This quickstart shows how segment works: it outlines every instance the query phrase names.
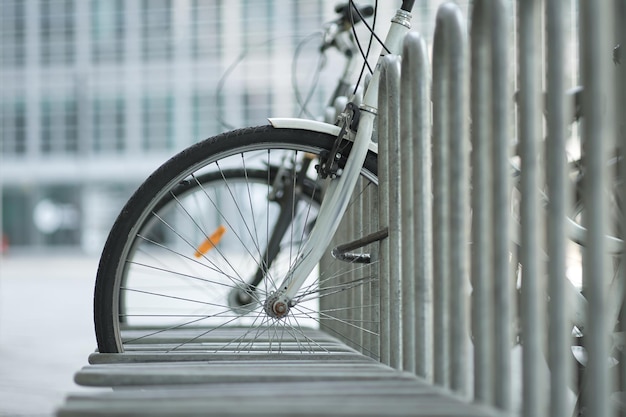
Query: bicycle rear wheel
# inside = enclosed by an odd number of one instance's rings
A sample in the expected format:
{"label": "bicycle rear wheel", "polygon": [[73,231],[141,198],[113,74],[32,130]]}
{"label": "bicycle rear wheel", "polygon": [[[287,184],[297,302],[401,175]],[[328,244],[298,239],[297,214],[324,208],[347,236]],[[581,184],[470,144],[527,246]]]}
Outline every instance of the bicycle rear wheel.
{"label": "bicycle rear wheel", "polygon": [[[289,314],[279,319],[266,315],[263,305],[299,255],[314,223],[322,196],[322,186],[312,165],[304,164],[331,148],[335,138],[329,135],[303,130],[277,129],[265,126],[226,133],[196,144],[170,159],[145,181],[127,203],[113,226],[104,248],[97,274],[94,302],[94,316],[99,352],[112,352],[151,349],[170,351],[206,351],[237,352],[257,350],[271,351],[319,351],[321,347],[310,339],[306,330],[322,327],[341,329],[327,322],[340,321],[353,338],[357,331],[378,334],[377,303],[363,302],[363,287],[376,286],[377,276],[349,275],[364,268],[361,264],[324,260],[308,279]],[[369,152],[355,197],[377,192],[376,154]],[[350,305],[329,305],[319,299],[346,300],[335,295],[344,292],[357,292]],[[353,229],[353,236],[341,236],[344,242],[360,237],[365,232]],[[351,147],[348,142],[340,160],[342,166]],[[355,340],[352,345],[359,347],[363,343]]]}

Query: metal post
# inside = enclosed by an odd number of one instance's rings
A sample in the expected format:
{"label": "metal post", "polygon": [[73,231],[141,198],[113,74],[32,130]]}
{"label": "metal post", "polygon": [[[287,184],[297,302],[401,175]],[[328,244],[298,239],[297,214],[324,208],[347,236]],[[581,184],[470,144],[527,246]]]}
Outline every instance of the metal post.
{"label": "metal post", "polygon": [[[491,6],[491,40],[492,50],[491,63],[492,89],[493,99],[491,103],[492,125],[492,140],[493,194],[493,266],[495,298],[494,311],[495,315],[496,353],[496,370],[498,377],[495,398],[503,409],[510,409],[511,364],[513,311],[515,311],[513,294],[515,278],[511,273],[509,256],[512,249],[509,233],[510,227],[510,206],[511,202],[510,179],[510,137],[512,129],[509,124],[511,112],[511,93],[509,76],[510,58],[509,28],[507,13],[508,9],[502,1],[492,1]],[[537,327],[537,331],[542,332],[541,327]]]}
{"label": "metal post", "polygon": [[401,122],[400,169],[402,173],[401,186],[401,221],[400,234],[402,252],[401,257],[402,318],[402,370],[409,372],[416,373],[416,357],[418,353],[416,349],[416,296],[415,291],[416,263],[414,259],[417,254],[415,250],[414,233],[415,228],[413,197],[413,170],[418,168],[414,162],[415,153],[413,149],[412,126],[413,121],[411,112],[413,91],[418,87],[409,78],[407,64],[412,58],[407,46],[408,35],[404,42],[404,46],[401,73],[400,101],[401,109],[400,118]]}
{"label": "metal post", "polygon": [[614,89],[611,69],[612,63],[612,44],[614,40],[612,12],[612,2],[581,2],[580,7],[581,47],[581,71],[584,88],[583,111],[585,122],[583,126],[583,156],[585,160],[585,177],[583,195],[584,212],[583,221],[588,230],[588,234],[583,261],[583,283],[589,307],[588,316],[588,323],[585,333],[588,356],[588,364],[586,368],[587,408],[589,415],[604,417],[611,415],[609,404],[609,394],[611,386],[608,369],[608,330],[615,324],[606,322],[607,281],[609,269],[605,263],[605,236],[608,230],[607,219],[607,204],[605,192],[608,184],[607,159],[614,145],[615,129]]}
{"label": "metal post", "polygon": [[[369,287],[369,305],[378,307],[369,309],[370,313],[369,319],[368,348],[369,354],[376,359],[380,360],[381,356],[380,348],[381,330],[381,318],[380,305],[381,301],[380,292],[380,276],[378,264],[380,259],[381,245],[375,243],[371,249],[372,263],[374,264],[368,267],[369,274],[372,276]],[[370,213],[378,213],[378,193],[370,188],[366,192],[365,208]],[[368,214],[369,220],[369,231],[371,232],[380,230],[378,218]]]}
{"label": "metal post", "polygon": [[[388,160],[383,155],[387,155],[389,147],[389,142],[387,137],[389,118],[387,112],[387,84],[385,80],[386,73],[384,65],[380,75],[382,81],[379,85],[378,104],[378,154],[384,157],[378,158],[378,210],[379,228],[388,227],[389,223],[389,203],[387,190],[389,185],[389,171]],[[389,266],[390,260],[389,239],[383,239],[380,243],[380,254],[378,272],[379,277],[380,333],[379,339],[380,347],[380,361],[384,364],[390,365],[390,327],[389,316],[390,288]]]}
{"label": "metal post", "polygon": [[[621,22],[626,18],[626,0],[616,0],[616,7],[615,20],[617,40],[621,46],[620,49],[626,48],[626,30],[623,29],[619,30]],[[620,63],[622,74],[616,78],[617,89],[615,109],[623,109],[626,104],[626,80],[623,75],[623,66],[626,64],[622,54],[622,59]],[[623,131],[624,121],[618,121],[616,116],[617,130],[617,148],[621,149],[620,154],[621,160],[625,160],[626,144],[626,135]],[[620,363],[620,382],[619,391],[626,391],[626,352],[621,352]],[[626,309],[622,309],[619,319],[622,324],[619,329],[622,331],[626,330]],[[618,278],[626,289],[626,268],[620,268],[621,272]],[[622,266],[626,260],[626,245],[623,244],[619,261]],[[626,208],[622,206],[622,211],[619,218],[623,228],[626,223]],[[626,200],[626,187],[620,187],[618,197],[622,202]],[[621,182],[621,184],[626,184],[626,170],[621,169],[621,176],[615,180]],[[626,291],[622,291],[621,298],[621,305],[626,304]]]}
{"label": "metal post", "polygon": [[472,329],[474,344],[474,396],[476,401],[492,405],[495,391],[493,358],[494,354],[494,342],[495,318],[493,306],[494,285],[492,256],[494,243],[492,237],[494,233],[491,197],[491,185],[494,178],[489,156],[494,135],[491,128],[492,87],[491,80],[491,2],[481,1],[474,2],[471,31],[471,89],[472,147],[472,250],[471,254],[472,292]]}
{"label": "metal post", "polygon": [[449,170],[450,237],[449,241],[450,285],[449,313],[450,317],[450,338],[451,388],[461,394],[468,394],[467,386],[468,362],[467,357],[469,341],[468,327],[469,263],[469,186],[469,143],[468,98],[469,76],[467,57],[467,41],[465,21],[458,6],[448,3],[440,9],[441,18],[446,20],[444,29],[447,43],[448,74],[450,86],[447,110],[450,118],[449,137]]}
{"label": "metal post", "polygon": [[565,137],[566,133],[565,88],[565,24],[566,9],[564,1],[546,1],[547,71],[547,112],[546,173],[548,189],[547,237],[548,241],[548,293],[550,301],[548,305],[549,328],[548,337],[548,363],[550,370],[550,416],[563,417],[570,414],[567,400],[571,358],[569,352],[570,348],[569,343],[571,330],[566,313],[566,237],[565,229],[568,212],[568,192],[566,160],[563,156],[566,146]]}
{"label": "metal post", "polygon": [[[542,406],[541,396],[545,391],[544,380],[540,375],[544,331],[542,310],[545,291],[541,286],[542,278],[539,256],[541,248],[540,221],[540,176],[539,155],[540,151],[542,112],[540,63],[542,59],[540,44],[540,1],[519,1],[519,44],[519,122],[521,169],[521,231],[520,260],[522,267],[522,284],[521,313],[523,345],[523,411],[526,416],[538,415]],[[506,391],[502,390],[497,398],[497,404],[504,409],[509,409],[511,405],[511,393],[509,385]],[[510,363],[503,358],[502,373],[510,370]],[[510,356],[510,351],[503,348],[500,354]],[[505,323],[499,328],[504,331]],[[508,344],[506,340],[498,342]],[[511,323],[506,323],[508,329]]]}
{"label": "metal post", "polygon": [[400,59],[397,55],[386,55],[383,60],[384,75],[383,82],[387,85],[386,91],[387,96],[384,100],[387,106],[386,115],[388,119],[386,137],[388,153],[382,156],[388,159],[388,169],[389,175],[388,192],[389,256],[389,288],[390,366],[400,370],[402,366],[402,343],[401,338],[402,320],[401,309],[402,297],[400,281],[401,273],[401,222],[402,218],[401,207],[401,173],[399,161],[401,157],[400,149]]}
{"label": "metal post", "polygon": [[433,121],[434,169],[433,176],[434,198],[433,217],[435,229],[434,239],[435,307],[435,381],[462,394],[466,393],[468,330],[467,322],[468,256],[468,215],[469,211],[468,198],[468,135],[467,88],[466,37],[464,21],[457,5],[446,3],[440,7],[437,14],[433,53]]}
{"label": "metal post", "polygon": [[[332,302],[331,295],[320,296],[319,303],[319,307],[320,315],[319,319],[320,325],[320,329],[330,334],[333,334],[333,330],[334,321],[327,315],[324,312],[330,311],[332,307]],[[329,249],[320,260],[319,271],[325,271],[329,274],[334,275],[337,265],[336,261],[332,257],[329,250],[338,244],[336,234],[331,241],[329,245]],[[319,291],[320,294],[324,294],[325,290],[333,283],[329,283],[325,275],[319,275],[318,279]]]}
{"label": "metal post", "polygon": [[433,239],[434,341],[434,382],[445,387],[449,386],[449,314],[447,308],[449,304],[449,260],[448,256],[449,244],[449,195],[448,190],[449,184],[447,168],[450,162],[448,153],[449,127],[447,100],[449,93],[449,83],[447,77],[447,63],[443,29],[443,16],[440,8],[437,16],[433,50],[433,73],[432,90],[433,124],[432,133],[433,155]]}
{"label": "metal post", "polygon": [[[363,298],[363,285],[357,284],[367,278],[364,275],[364,267],[359,266],[354,271],[353,282],[356,283],[350,291],[351,297],[349,308],[352,313],[351,321],[352,337],[355,348],[363,353],[364,320],[363,322],[364,312],[366,307]],[[356,196],[351,210],[354,214],[353,219],[353,237],[357,238],[365,235],[364,231],[365,229],[363,211],[363,195]],[[356,190],[361,190],[365,179],[361,178],[357,182]]]}
{"label": "metal post", "polygon": [[[351,347],[357,349],[355,328],[351,325],[354,323],[354,310],[356,306],[354,298],[354,288],[350,288],[350,282],[354,282],[356,271],[352,267],[339,277],[341,287],[348,287],[343,291],[339,292],[342,298],[341,303],[337,306],[341,308],[339,315],[343,323],[345,342]],[[356,231],[358,218],[355,212],[355,204],[359,197],[355,195],[347,208],[345,222],[345,235],[346,241],[351,241],[355,239],[357,235]]]}
{"label": "metal post", "polygon": [[402,149],[401,164],[403,175],[402,189],[403,221],[402,227],[403,245],[402,267],[403,283],[403,318],[404,370],[410,370],[428,380],[432,379],[433,338],[432,285],[432,223],[431,148],[430,125],[431,121],[430,102],[430,78],[428,50],[424,39],[416,33],[410,33],[405,37],[402,65],[401,107],[402,111]]}

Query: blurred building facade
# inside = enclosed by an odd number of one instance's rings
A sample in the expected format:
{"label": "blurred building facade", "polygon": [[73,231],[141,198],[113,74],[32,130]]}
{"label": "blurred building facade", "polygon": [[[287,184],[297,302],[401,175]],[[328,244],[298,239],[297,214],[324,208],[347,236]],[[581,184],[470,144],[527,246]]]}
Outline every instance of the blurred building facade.
{"label": "blurred building facade", "polygon": [[[148,174],[176,152],[197,141],[223,131],[230,125],[238,127],[262,123],[268,115],[295,115],[292,86],[288,78],[294,49],[303,38],[321,27],[321,23],[331,15],[323,0],[300,1],[246,0],[3,0],[1,5],[2,33],[2,151],[1,168],[3,233],[12,247],[61,245],[80,246],[89,251],[98,251],[121,205]],[[220,98],[215,94],[221,77],[244,54],[242,61],[225,81]],[[310,57],[317,52],[311,47]]]}
{"label": "blurred building facade", "polygon": [[[2,0],[1,5],[1,79],[2,107],[0,172],[2,232],[12,248],[67,246],[98,253],[116,216],[129,195],[156,167],[189,144],[231,128],[264,123],[267,116],[299,116],[291,78],[293,57],[299,45],[333,16],[333,0]],[[298,67],[304,75],[294,81],[306,89],[318,60],[318,48],[313,40],[298,55]],[[415,7],[420,22],[428,22],[422,33],[430,34],[438,1],[428,0]],[[337,75],[331,71],[312,99],[312,111],[323,113],[323,105]],[[386,24],[394,9],[384,1],[380,22]]]}

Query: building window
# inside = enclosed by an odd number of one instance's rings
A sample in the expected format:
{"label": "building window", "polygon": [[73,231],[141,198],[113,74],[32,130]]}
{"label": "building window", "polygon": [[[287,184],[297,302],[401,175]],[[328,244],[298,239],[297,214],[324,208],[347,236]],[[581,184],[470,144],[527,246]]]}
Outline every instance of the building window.
{"label": "building window", "polygon": [[44,99],[41,103],[41,137],[40,148],[42,153],[47,154],[74,154],[78,152],[78,112],[76,100],[71,99],[61,100],[56,100]]}
{"label": "building window", "polygon": [[217,133],[218,129],[216,115],[218,111],[217,107],[216,98],[214,94],[205,93],[205,94],[200,93],[193,96],[193,137],[195,141],[205,139]]}
{"label": "building window", "polygon": [[72,0],[41,0],[40,19],[41,65],[64,65],[71,64],[75,59],[74,42],[75,31],[74,24],[74,5]]}
{"label": "building window", "polygon": [[144,61],[164,61],[171,60],[172,56],[172,4],[171,0],[142,0],[142,19],[143,57]]}
{"label": "building window", "polygon": [[65,139],[62,148],[62,152],[69,153],[77,153],[79,149],[79,139],[78,134],[79,130],[78,123],[78,108],[76,100],[69,100],[64,102],[65,112],[64,116],[65,122]]}
{"label": "building window", "polygon": [[142,147],[146,150],[165,150],[172,149],[173,145],[173,117],[174,113],[173,98],[169,95],[165,96],[148,96],[144,97],[142,105],[143,109],[143,140]]}
{"label": "building window", "polygon": [[24,66],[25,60],[25,14],[23,1],[9,1],[3,0],[0,5],[0,40],[1,58],[2,66],[7,67],[20,67]]}
{"label": "building window", "polygon": [[219,56],[221,41],[220,35],[222,22],[221,18],[222,2],[220,1],[208,2],[200,0],[194,0],[191,10],[192,32],[192,55],[195,60],[199,60],[203,59],[210,60],[214,60]]}
{"label": "building window", "polygon": [[125,102],[120,98],[115,99],[96,99],[93,104],[93,150],[97,153],[114,153],[123,151],[125,142]]}
{"label": "building window", "polygon": [[2,128],[1,132],[2,140],[2,153],[9,155],[20,155],[26,153],[26,117],[25,104],[22,102],[13,103],[9,102],[3,104],[2,113]]}
{"label": "building window", "polygon": [[272,23],[277,23],[270,20],[272,10],[273,2],[269,0],[244,0],[243,7],[242,32],[244,36],[244,47],[246,51],[254,51],[255,54],[269,54],[272,43],[268,41],[271,33]]}
{"label": "building window", "polygon": [[52,106],[50,102],[45,100],[41,102],[41,151],[44,153],[51,153],[53,146],[53,136],[55,131],[57,130],[53,124]]}
{"label": "building window", "polygon": [[123,0],[92,0],[92,6],[91,10],[92,14],[92,59],[94,63],[115,62],[122,62],[124,59],[124,47],[125,25],[124,4]]}

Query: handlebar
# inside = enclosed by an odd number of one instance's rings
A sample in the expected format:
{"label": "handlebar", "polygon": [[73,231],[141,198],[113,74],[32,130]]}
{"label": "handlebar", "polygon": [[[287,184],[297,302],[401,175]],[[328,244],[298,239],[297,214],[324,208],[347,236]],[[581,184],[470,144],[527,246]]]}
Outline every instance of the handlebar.
{"label": "handlebar", "polygon": [[401,9],[408,12],[411,12],[413,8],[415,0],[403,0],[402,3]]}

